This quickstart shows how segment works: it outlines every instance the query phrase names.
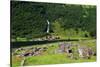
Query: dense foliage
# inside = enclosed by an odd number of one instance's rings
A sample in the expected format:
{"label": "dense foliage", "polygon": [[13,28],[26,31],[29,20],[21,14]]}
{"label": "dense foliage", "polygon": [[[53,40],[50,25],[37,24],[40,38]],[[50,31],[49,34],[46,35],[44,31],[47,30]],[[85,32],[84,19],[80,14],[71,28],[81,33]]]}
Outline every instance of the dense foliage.
{"label": "dense foliage", "polygon": [[66,36],[81,37],[96,37],[96,6],[90,5],[79,5],[63,4],[47,3],[41,3],[31,2],[15,1],[11,1],[11,32],[12,38],[21,37],[29,38],[33,38],[42,36],[46,34],[47,20],[51,21],[50,22],[50,33],[53,33],[59,35],[64,36],[68,37]]}

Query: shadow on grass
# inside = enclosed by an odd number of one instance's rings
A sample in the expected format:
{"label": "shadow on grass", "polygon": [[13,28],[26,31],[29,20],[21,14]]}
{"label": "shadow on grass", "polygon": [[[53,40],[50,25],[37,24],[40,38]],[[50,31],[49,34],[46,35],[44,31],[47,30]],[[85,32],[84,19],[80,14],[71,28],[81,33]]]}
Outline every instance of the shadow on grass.
{"label": "shadow on grass", "polygon": [[69,41],[78,41],[78,39],[72,39],[68,40],[54,40],[50,41],[46,40],[42,41],[31,41],[19,42],[11,42],[11,48],[18,48],[24,46],[39,45],[41,45],[45,44],[58,42]]}

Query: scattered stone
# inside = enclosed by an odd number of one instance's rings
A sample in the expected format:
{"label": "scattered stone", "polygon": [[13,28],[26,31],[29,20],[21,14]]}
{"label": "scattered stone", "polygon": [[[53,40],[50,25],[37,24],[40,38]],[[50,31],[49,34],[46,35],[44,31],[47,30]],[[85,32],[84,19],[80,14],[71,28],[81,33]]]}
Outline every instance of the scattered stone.
{"label": "scattered stone", "polygon": [[79,53],[79,57],[84,58],[86,58],[90,59],[93,54],[93,50],[89,47],[79,47],[78,50]]}

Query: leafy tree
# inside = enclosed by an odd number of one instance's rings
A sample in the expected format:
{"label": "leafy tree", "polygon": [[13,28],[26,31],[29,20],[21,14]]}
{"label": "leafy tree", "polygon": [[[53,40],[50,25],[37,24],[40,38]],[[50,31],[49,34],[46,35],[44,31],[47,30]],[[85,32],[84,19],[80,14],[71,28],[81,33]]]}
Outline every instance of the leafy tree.
{"label": "leafy tree", "polygon": [[88,5],[80,5],[64,4],[47,3],[46,3],[26,2],[22,1],[11,1],[11,34],[13,39],[16,39],[17,37],[24,38],[29,38],[29,39],[33,38],[42,37],[46,35],[47,21],[45,20],[49,20],[50,22],[50,35],[51,33],[55,34],[59,34],[57,35],[64,37],[70,36],[68,37],[96,37],[96,6]]}

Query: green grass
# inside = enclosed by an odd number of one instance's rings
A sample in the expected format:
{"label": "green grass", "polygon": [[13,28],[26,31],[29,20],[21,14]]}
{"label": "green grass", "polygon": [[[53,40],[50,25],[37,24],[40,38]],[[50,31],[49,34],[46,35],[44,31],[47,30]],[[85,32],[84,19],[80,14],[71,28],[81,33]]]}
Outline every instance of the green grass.
{"label": "green grass", "polygon": [[21,62],[23,58],[21,57],[12,56],[12,67],[16,67],[20,66]]}
{"label": "green grass", "polygon": [[96,60],[94,56],[90,59],[82,59],[80,58],[76,60],[77,59],[70,59],[69,56],[68,58],[66,54],[55,54],[57,55],[52,55],[38,56],[32,57],[28,57],[25,63],[25,65],[38,65],[51,64],[61,64],[70,63],[74,63],[87,62],[95,62]]}
{"label": "green grass", "polygon": [[[37,65],[52,64],[62,64],[73,63],[88,62],[95,62],[96,60],[96,56],[92,56],[91,59],[87,59],[79,58],[79,56],[77,52],[77,47],[73,47],[73,49],[75,53],[74,52],[74,57],[78,58],[76,59],[72,59],[68,57],[66,53],[59,54],[58,52],[56,55],[54,51],[58,49],[59,42],[55,43],[53,43],[47,44],[41,45],[43,46],[39,45],[34,46],[32,47],[37,47],[35,46],[40,47],[46,46],[49,47],[48,50],[43,53],[43,55],[37,56],[35,56],[27,57],[25,62],[25,66],[30,65]],[[76,41],[70,42],[73,44],[79,44],[83,46],[87,46],[92,48],[95,53],[96,51],[96,40],[94,39],[95,40],[90,40]],[[13,67],[15,67],[20,65],[20,60],[18,60],[15,56],[12,60],[14,61],[12,63]],[[33,46],[28,46],[31,47]]]}

